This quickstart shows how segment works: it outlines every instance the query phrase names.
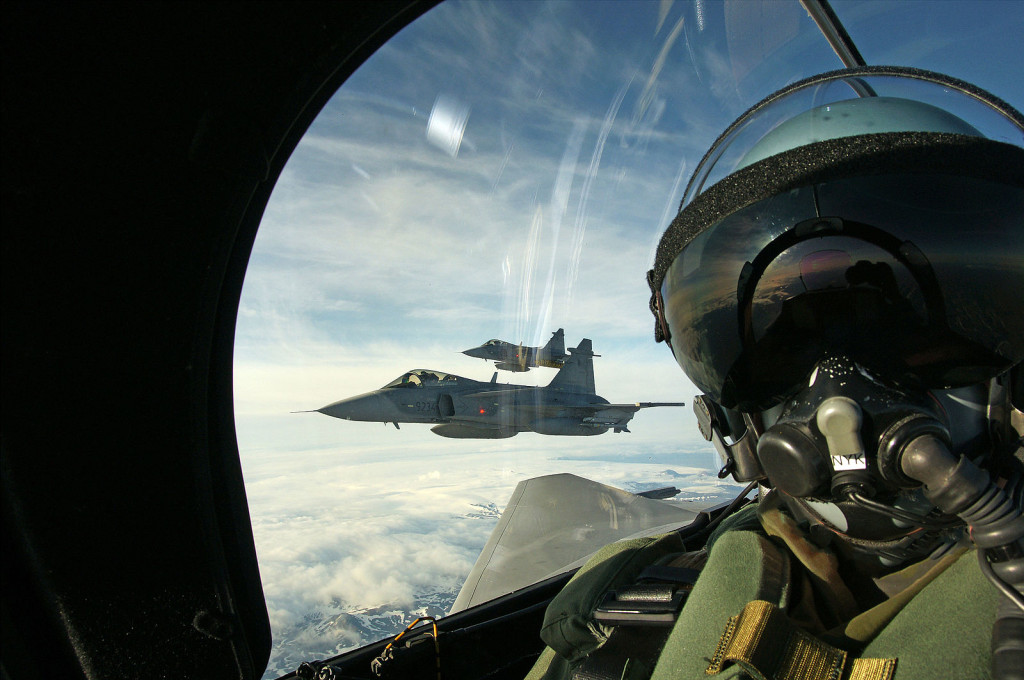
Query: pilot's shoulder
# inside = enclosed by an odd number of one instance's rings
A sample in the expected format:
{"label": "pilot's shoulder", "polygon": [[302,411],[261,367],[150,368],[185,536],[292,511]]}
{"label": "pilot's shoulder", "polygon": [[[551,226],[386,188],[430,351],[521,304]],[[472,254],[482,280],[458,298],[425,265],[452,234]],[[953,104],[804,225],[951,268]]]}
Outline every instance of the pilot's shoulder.
{"label": "pilot's shoulder", "polygon": [[750,531],[763,534],[763,529],[757,513],[757,503],[751,503],[723,519],[707,539],[706,548],[710,551],[714,544],[725,534],[735,531]]}

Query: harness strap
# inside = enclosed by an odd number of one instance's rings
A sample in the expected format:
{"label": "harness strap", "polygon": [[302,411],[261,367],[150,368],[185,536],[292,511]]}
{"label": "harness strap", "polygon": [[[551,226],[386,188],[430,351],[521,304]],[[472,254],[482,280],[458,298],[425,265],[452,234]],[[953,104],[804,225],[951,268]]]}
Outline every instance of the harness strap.
{"label": "harness strap", "polygon": [[699,575],[699,571],[687,568],[660,566],[650,566],[642,570],[635,584],[609,591],[602,602],[593,612],[594,620],[606,626],[651,625],[672,626],[686,598],[691,591]]}
{"label": "harness strap", "polygon": [[739,615],[730,618],[706,674],[715,676],[731,663],[739,664],[745,672],[757,680],[893,680],[897,659],[850,659],[845,651],[829,645],[795,627],[783,611],[773,604],[763,600],[755,600],[747,604]]}
{"label": "harness strap", "polygon": [[570,676],[571,680],[637,680],[649,678],[663,646],[671,631],[671,626],[649,626],[621,625],[615,627],[603,645],[589,655],[573,669]]}

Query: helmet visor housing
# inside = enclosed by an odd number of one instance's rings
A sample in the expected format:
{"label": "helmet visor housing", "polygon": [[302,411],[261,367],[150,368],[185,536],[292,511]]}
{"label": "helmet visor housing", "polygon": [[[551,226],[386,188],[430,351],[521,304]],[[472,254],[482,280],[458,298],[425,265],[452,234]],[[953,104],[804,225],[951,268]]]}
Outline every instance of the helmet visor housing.
{"label": "helmet visor housing", "polygon": [[[1023,132],[1012,119],[1000,126],[990,117],[968,122],[920,106],[915,110],[939,130],[894,130],[809,141],[792,125],[782,131],[801,145],[779,151],[781,134],[747,146],[737,163],[742,167],[686,205],[663,239],[651,280],[660,333],[669,341],[678,363],[701,390],[726,407],[752,411],[767,408],[796,392],[823,354],[841,352],[874,369],[930,389],[964,386],[984,381],[1024,359],[1024,149],[982,136],[981,129]],[[914,111],[912,103],[899,102],[889,110]],[[805,123],[822,113],[802,116]]]}

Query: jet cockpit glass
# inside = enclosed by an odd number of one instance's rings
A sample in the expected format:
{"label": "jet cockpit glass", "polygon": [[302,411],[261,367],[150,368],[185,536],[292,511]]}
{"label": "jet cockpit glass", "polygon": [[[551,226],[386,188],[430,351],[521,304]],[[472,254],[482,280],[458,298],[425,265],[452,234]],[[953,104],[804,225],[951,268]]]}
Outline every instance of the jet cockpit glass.
{"label": "jet cockpit glass", "polygon": [[449,384],[453,383],[457,380],[456,376],[438,371],[418,369],[406,373],[384,386],[384,389],[395,388],[412,388],[441,383]]}
{"label": "jet cockpit glass", "polygon": [[[234,343],[235,419],[263,584],[276,640],[267,678],[293,672],[299,661],[325,657],[396,634],[418,615],[451,612],[466,583],[472,606],[569,568],[601,545],[640,530],[610,498],[686,512],[732,499],[744,486],[717,475],[721,461],[699,432],[691,409],[674,405],[697,393],[652,338],[643,275],[696,167],[726,126],[771,92],[844,64],[799,0],[458,2],[440,2],[382,46],[340,88],[294,150],[269,202],[249,261]],[[807,323],[805,312],[847,290],[862,311],[925,330],[938,309],[926,271],[888,241],[847,235],[820,249],[805,239],[749,277],[753,348],[839,330]],[[832,1],[868,63],[903,63],[955,74],[1021,105],[1024,89],[1005,57],[1016,54],[1024,16],[1012,3],[932,2]],[[808,192],[784,193],[693,240],[670,278],[682,294],[672,311],[673,332],[699,334],[691,375],[702,391],[715,395],[743,348],[735,299],[742,265],[788,229],[814,200]],[[955,88],[917,78],[899,88],[890,73],[816,82],[757,110],[704,161],[690,195],[698,201],[779,123],[815,105],[857,99],[861,80],[881,97],[914,99],[949,112],[989,139],[1002,139],[1001,114]],[[848,217],[917,244],[943,283],[944,304],[974,298],[945,273],[957,254],[978,249],[988,279],[963,280],[993,290],[992,305],[1009,305],[999,259],[1020,263],[1020,204],[998,203],[983,183],[953,185],[950,196],[966,198],[961,211],[935,217],[966,225],[987,209],[1016,217],[1016,230],[942,242],[879,219],[864,199]],[[946,186],[921,183],[919,199],[904,210],[925,215]],[[978,327],[963,304],[945,314],[956,334]],[[531,397],[553,385],[560,404],[582,385],[589,393],[557,408]],[[977,310],[978,315],[1024,339],[1023,321]],[[793,371],[784,354],[757,365],[777,369],[779,383]],[[838,195],[820,194],[822,212],[847,212]],[[905,195],[882,186],[879,199],[904,205]],[[507,511],[510,518],[499,544],[489,539]],[[658,489],[679,490],[675,496],[631,498]],[[757,219],[775,219],[771,231],[753,228]]]}

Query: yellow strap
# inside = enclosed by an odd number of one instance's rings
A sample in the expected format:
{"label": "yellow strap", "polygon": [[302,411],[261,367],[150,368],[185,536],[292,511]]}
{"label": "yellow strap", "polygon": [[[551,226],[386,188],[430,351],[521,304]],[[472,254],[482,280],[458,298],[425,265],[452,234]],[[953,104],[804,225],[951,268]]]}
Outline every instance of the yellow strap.
{"label": "yellow strap", "polygon": [[848,675],[844,680],[872,680],[879,679],[890,680],[894,676],[896,665],[896,659],[880,659],[876,658],[872,659],[859,658],[854,660]]}
{"label": "yellow strap", "polygon": [[795,627],[781,609],[766,601],[756,600],[747,604],[739,615],[730,618],[706,674],[713,675],[720,673],[726,665],[733,663],[740,665],[746,673],[759,680],[893,680],[897,659],[849,659],[845,651],[831,646]]}
{"label": "yellow strap", "polygon": [[435,617],[425,616],[417,618],[395,637],[385,648],[381,654],[371,662],[371,669],[376,676],[380,676],[383,663],[390,660],[394,657],[393,646],[396,643],[422,621],[431,624],[432,628],[432,634],[426,632],[425,627],[416,632],[423,632],[427,635],[433,638],[437,676],[437,680],[442,680],[440,661],[440,654],[438,638],[438,631]]}

